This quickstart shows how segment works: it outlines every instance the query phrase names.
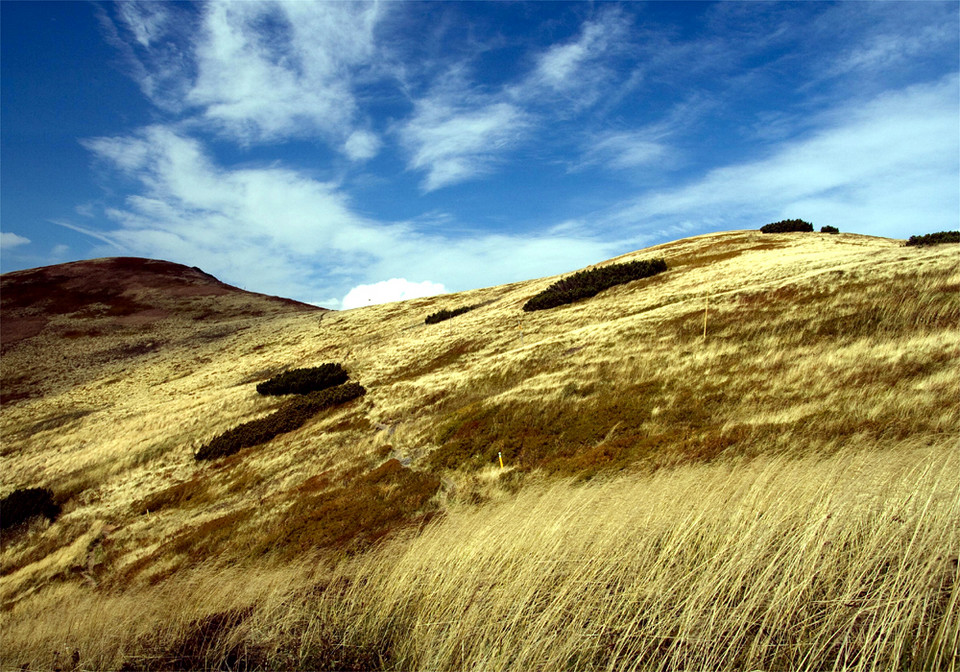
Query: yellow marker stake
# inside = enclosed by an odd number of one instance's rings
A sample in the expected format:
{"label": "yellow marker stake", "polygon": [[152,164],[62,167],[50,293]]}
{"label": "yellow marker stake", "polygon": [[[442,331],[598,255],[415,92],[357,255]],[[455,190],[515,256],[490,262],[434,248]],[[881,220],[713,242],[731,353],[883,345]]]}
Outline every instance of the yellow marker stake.
{"label": "yellow marker stake", "polygon": [[502,452],[498,452],[498,456],[500,465],[500,468],[503,469],[504,467],[502,456]]}

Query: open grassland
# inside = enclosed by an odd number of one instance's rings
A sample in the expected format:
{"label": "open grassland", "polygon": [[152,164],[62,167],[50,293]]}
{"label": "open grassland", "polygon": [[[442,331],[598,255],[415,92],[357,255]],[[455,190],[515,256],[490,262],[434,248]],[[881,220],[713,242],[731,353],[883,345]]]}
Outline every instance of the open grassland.
{"label": "open grassland", "polygon": [[692,466],[583,484],[560,482],[529,487],[510,500],[484,507],[459,506],[420,533],[403,535],[367,554],[332,567],[322,562],[242,569],[203,565],[163,584],[131,593],[97,591],[72,584],[49,587],[15,613],[5,632],[7,660],[50,666],[54,650],[65,660],[76,649],[84,666],[102,669],[333,669],[466,670],[790,669],[794,670],[957,669],[960,623],[957,554],[960,549],[960,455],[942,447],[878,452],[842,451],[828,458],[775,458]]}
{"label": "open grassland", "polygon": [[[76,648],[85,667],[235,668],[242,657],[252,667],[442,669],[875,668],[956,669],[960,403],[960,257],[955,246],[906,248],[896,241],[844,234],[763,234],[745,231],[701,236],[626,255],[612,262],[664,257],[669,270],[564,307],[524,314],[521,306],[556,277],[343,312],[247,316],[241,310],[215,326],[176,318],[144,327],[145,347],[116,358],[88,356],[90,348],[128,348],[129,342],[77,337],[3,351],[4,374],[44,356],[60,363],[46,393],[5,404],[0,414],[2,494],[19,487],[49,487],[64,507],[59,519],[5,536],[0,559],[3,667],[65,665]],[[211,463],[194,461],[194,452],[220,433],[278,410],[283,400],[259,396],[254,387],[282,370],[339,362],[368,393],[264,444]],[[475,309],[437,324],[423,324],[431,313],[468,304]],[[70,360],[96,361],[71,382]]]}

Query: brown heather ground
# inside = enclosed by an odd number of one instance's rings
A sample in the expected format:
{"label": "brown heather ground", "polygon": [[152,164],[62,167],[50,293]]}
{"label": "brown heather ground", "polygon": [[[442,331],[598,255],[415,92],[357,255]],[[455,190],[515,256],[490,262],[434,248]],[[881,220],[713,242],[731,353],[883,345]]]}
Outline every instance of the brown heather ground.
{"label": "brown heather ground", "polygon": [[[695,237],[641,251],[616,261],[664,256],[671,270],[566,307],[526,314],[520,306],[553,278],[337,313],[283,312],[191,320],[172,314],[148,326],[163,345],[112,359],[89,351],[128,347],[149,338],[148,331],[103,336],[39,336],[3,350],[4,393],[30,388],[2,408],[2,495],[18,487],[49,486],[65,507],[59,519],[5,535],[0,556],[0,667],[71,667],[103,669],[381,669],[414,670],[601,669],[957,669],[960,640],[960,258],[957,247],[904,248],[901,242],[855,235],[776,234],[741,231]],[[282,369],[341,361],[368,394],[264,445],[209,464],[194,461],[193,451],[222,431],[273,411],[283,400],[257,396],[254,385]],[[16,375],[43,360],[54,382],[22,383]],[[435,311],[476,304],[481,307],[437,325],[422,324]],[[76,332],[89,327],[81,318],[60,316]],[[73,381],[69,361],[86,362]]]}

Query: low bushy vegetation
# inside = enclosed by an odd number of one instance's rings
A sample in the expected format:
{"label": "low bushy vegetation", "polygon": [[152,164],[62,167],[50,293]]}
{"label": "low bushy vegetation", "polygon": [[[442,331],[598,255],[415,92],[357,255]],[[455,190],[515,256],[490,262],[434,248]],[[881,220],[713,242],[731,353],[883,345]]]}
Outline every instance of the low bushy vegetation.
{"label": "low bushy vegetation", "polygon": [[0,501],[0,528],[5,530],[19,525],[34,517],[42,516],[50,520],[54,519],[60,514],[60,507],[55,503],[53,492],[45,488],[26,488],[15,490]]}
{"label": "low bushy vegetation", "polygon": [[327,363],[318,367],[302,368],[290,370],[277,375],[257,385],[257,392],[262,395],[307,394],[313,392],[327,389],[345,383],[348,379],[348,374],[340,363]]}
{"label": "low bushy vegetation", "polygon": [[650,277],[667,270],[666,262],[661,258],[616,264],[580,271],[553,284],[526,302],[522,309],[527,312],[548,309],[591,297],[611,287],[644,278]]}
{"label": "low bushy vegetation", "polygon": [[820,233],[837,234],[840,232],[838,228],[828,225],[824,225],[826,226],[821,227]]}
{"label": "low bushy vegetation", "polygon": [[814,229],[812,224],[801,219],[791,219],[789,220],[783,220],[762,226],[760,230],[763,233],[776,233],[799,232],[812,232]]}
{"label": "low bushy vegetation", "polygon": [[313,416],[320,411],[352,400],[365,394],[366,390],[359,383],[346,383],[341,385],[317,392],[313,392],[293,400],[269,416],[242,424],[216,437],[198,451],[195,455],[195,460],[210,460],[231,455],[244,448],[262,444],[281,434],[296,430],[302,426]]}
{"label": "low bushy vegetation", "polygon": [[445,309],[436,312],[428,316],[425,320],[425,324],[435,324],[452,318],[470,311],[478,307],[475,305],[470,305],[468,306],[463,306],[449,310]]}
{"label": "low bushy vegetation", "polygon": [[906,243],[907,246],[926,246],[947,243],[960,243],[960,231],[940,231],[942,232],[911,236]]}
{"label": "low bushy vegetation", "polygon": [[254,554],[271,554],[293,558],[320,548],[354,551],[367,547],[393,532],[418,521],[424,523],[432,517],[435,509],[430,503],[441,484],[440,479],[431,473],[409,469],[394,458],[339,487],[320,493],[304,492],[277,523],[266,530],[253,550]]}

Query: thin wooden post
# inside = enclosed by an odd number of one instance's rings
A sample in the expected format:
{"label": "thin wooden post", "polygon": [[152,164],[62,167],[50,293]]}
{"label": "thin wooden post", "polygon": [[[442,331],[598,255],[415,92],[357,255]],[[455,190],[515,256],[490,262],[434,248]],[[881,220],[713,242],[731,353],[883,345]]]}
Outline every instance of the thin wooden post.
{"label": "thin wooden post", "polygon": [[709,296],[707,296],[705,303],[704,319],[703,326],[703,340],[706,341],[707,326],[707,322],[709,302]]}

